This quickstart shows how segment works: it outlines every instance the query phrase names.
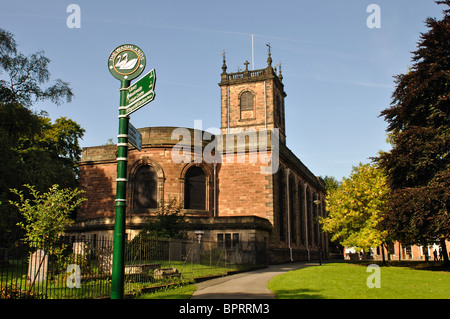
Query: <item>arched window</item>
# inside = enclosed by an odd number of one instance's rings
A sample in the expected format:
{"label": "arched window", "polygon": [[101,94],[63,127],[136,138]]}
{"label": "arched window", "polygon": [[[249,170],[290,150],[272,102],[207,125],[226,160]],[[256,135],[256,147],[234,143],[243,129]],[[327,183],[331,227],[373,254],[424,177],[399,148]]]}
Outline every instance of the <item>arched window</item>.
{"label": "arched window", "polygon": [[241,111],[253,111],[254,107],[254,99],[253,95],[250,91],[246,91],[242,93],[240,97],[240,107]]}
{"label": "arched window", "polygon": [[140,209],[144,209],[157,208],[157,173],[155,169],[151,166],[147,165],[142,165],[136,172],[134,182],[134,208]]}
{"label": "arched window", "polygon": [[277,174],[278,184],[278,205],[279,209],[278,214],[278,222],[279,236],[281,241],[285,241],[286,237],[285,232],[285,215],[284,217],[286,206],[286,188],[285,175],[284,170],[280,169],[279,169]]}
{"label": "arched window", "polygon": [[184,209],[191,209],[206,210],[206,176],[202,168],[197,166],[191,166],[187,171],[185,176],[184,191]]}
{"label": "arched window", "polygon": [[295,198],[296,200],[295,192],[296,194],[295,185],[295,180],[293,175],[290,175],[289,180],[289,208],[290,228],[291,242],[296,243],[297,241],[296,222],[297,215],[295,211]]}
{"label": "arched window", "polygon": [[308,186],[306,191],[307,211],[307,227],[308,245],[311,246],[312,246],[313,235],[312,216],[312,206],[311,208],[312,202],[311,197],[312,195],[309,187]]}
{"label": "arched window", "polygon": [[279,129],[281,126],[281,102],[278,96],[274,99],[275,104],[273,112],[274,114],[274,121],[275,123],[278,127]]}
{"label": "arched window", "polygon": [[304,196],[303,184],[301,181],[298,185],[298,201],[299,205],[298,208],[299,223],[300,237],[300,242],[302,243],[306,243],[305,234],[304,226],[305,228],[304,215],[304,207],[305,203]]}

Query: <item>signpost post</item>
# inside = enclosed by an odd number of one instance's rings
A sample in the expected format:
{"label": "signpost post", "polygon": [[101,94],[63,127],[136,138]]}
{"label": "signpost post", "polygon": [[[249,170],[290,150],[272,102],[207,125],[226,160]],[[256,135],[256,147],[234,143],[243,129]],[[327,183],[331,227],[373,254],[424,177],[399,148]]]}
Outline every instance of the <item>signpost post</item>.
{"label": "signpost post", "polygon": [[[154,69],[148,74],[153,73],[153,83],[151,80],[151,75],[147,78],[140,80],[134,85],[130,87],[131,80],[139,76],[145,68],[146,60],[144,52],[137,46],[130,44],[126,44],[118,47],[111,52],[108,61],[108,67],[111,74],[116,78],[121,81],[120,91],[119,122],[117,168],[116,189],[115,212],[114,239],[111,295],[111,299],[122,299],[124,294],[124,257],[125,235],[126,195],[127,171],[127,162],[129,135],[130,126],[135,133],[140,134],[129,122],[129,115],[136,110],[154,99],[155,94],[153,90],[156,77]],[[142,87],[141,91],[145,91],[145,94],[139,94],[138,88],[130,89],[140,82]],[[132,144],[135,146],[140,149],[139,145]],[[143,88],[147,84],[149,88]],[[137,144],[136,138],[133,142]],[[141,100],[146,99],[145,103]],[[133,106],[139,104],[138,107]]]}

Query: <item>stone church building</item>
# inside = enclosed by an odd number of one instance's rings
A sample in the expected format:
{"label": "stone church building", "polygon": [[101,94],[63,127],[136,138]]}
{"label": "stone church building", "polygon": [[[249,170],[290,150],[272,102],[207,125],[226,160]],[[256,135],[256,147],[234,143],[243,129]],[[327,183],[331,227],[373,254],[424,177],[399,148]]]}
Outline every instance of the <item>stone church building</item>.
{"label": "stone church building", "polygon": [[[155,214],[162,199],[169,200],[174,198],[184,205],[183,212],[189,221],[188,232],[191,237],[217,242],[230,248],[241,243],[253,241],[263,243],[267,250],[270,263],[317,259],[321,250],[324,259],[328,253],[328,240],[319,230],[317,217],[325,214],[325,191],[323,181],[314,175],[286,145],[285,108],[285,94],[281,71],[272,66],[272,59],[269,51],[266,69],[248,70],[248,61],[243,72],[228,73],[224,55],[220,79],[221,134],[214,135],[197,129],[169,127],[146,127],[138,130],[142,136],[142,147],[141,152],[129,144],[128,149],[126,232],[129,239],[137,234],[149,217]],[[67,232],[92,236],[113,236],[116,181],[117,145],[84,147],[79,167],[80,187],[84,189],[87,199],[77,213],[77,219]]]}

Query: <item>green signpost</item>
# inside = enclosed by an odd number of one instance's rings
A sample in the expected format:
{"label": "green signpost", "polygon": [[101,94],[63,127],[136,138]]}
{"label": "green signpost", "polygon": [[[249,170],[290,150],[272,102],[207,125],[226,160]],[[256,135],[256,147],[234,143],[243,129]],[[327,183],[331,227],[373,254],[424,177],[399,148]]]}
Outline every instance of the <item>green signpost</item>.
{"label": "green signpost", "polygon": [[[116,189],[115,212],[114,241],[112,273],[111,299],[122,299],[124,294],[124,257],[125,235],[126,195],[127,171],[127,162],[129,135],[129,114],[130,114],[153,100],[155,96],[154,90],[154,86],[156,79],[156,72],[153,70],[139,80],[134,85],[130,86],[131,80],[139,76],[143,71],[146,64],[146,60],[144,52],[137,46],[130,44],[125,44],[118,47],[111,52],[108,61],[108,68],[111,74],[116,78],[121,81],[120,93],[118,145]],[[133,143],[137,143],[134,139]]]}
{"label": "green signpost", "polygon": [[127,88],[127,107],[126,114],[128,115],[132,113],[145,105],[153,100],[155,96],[154,90],[154,86],[156,79],[156,74],[154,69],[145,75],[134,84]]}

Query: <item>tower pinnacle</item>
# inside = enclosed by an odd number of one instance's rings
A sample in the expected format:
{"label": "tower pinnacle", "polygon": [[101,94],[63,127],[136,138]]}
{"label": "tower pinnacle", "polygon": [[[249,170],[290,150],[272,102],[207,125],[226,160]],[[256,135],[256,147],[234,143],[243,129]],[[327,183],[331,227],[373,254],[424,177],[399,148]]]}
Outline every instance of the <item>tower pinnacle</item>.
{"label": "tower pinnacle", "polygon": [[267,48],[268,46],[268,57],[267,61],[269,67],[270,66],[272,65],[271,50],[271,46],[270,43],[266,44]]}

